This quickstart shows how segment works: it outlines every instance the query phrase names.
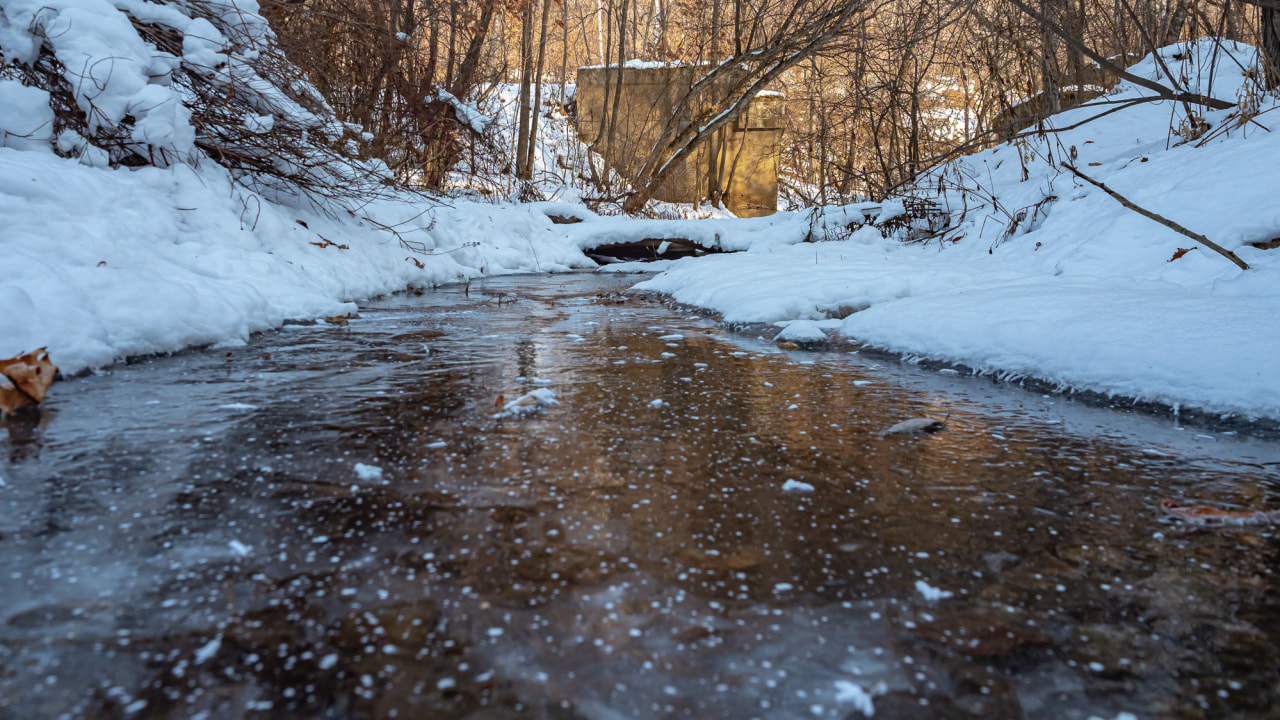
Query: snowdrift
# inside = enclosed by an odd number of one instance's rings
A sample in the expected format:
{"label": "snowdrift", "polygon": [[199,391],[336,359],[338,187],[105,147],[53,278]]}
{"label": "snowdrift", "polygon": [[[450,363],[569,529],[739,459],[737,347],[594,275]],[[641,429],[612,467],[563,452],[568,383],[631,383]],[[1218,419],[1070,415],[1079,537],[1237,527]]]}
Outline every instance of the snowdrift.
{"label": "snowdrift", "polygon": [[[989,149],[936,169],[918,183],[917,196],[936,204],[945,229],[922,242],[907,243],[871,224],[830,222],[843,209],[773,216],[771,233],[742,232],[724,243],[746,246],[746,253],[679,260],[661,275],[637,286],[720,312],[727,321],[772,322],[816,319],[849,338],[912,358],[929,358],[1005,375],[1033,377],[1055,385],[1219,413],[1280,418],[1280,376],[1272,369],[1280,347],[1280,251],[1255,248],[1280,235],[1280,134],[1268,131],[1277,101],[1254,90],[1249,76],[1257,77],[1256,52],[1247,46],[1204,40],[1162,48],[1159,55],[1190,89],[1231,101],[1237,108],[1201,114],[1208,127],[1188,118],[1182,104],[1147,102],[1080,124],[1126,101],[1148,97],[1151,92],[1123,82],[1096,107],[1079,107],[1056,116],[1047,124],[1058,131]],[[1125,208],[1113,198],[1062,168],[1068,162],[1139,205],[1196,231],[1238,254],[1252,268],[1246,272],[1185,236]],[[1132,73],[1162,81],[1154,56],[1131,68]],[[839,238],[829,242],[802,242],[816,237]]]}

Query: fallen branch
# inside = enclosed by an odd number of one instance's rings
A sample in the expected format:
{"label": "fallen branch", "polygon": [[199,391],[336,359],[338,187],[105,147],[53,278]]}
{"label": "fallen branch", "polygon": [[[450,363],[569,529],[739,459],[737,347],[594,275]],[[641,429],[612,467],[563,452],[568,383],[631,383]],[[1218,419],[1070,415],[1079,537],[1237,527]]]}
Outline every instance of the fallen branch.
{"label": "fallen branch", "polygon": [[1064,161],[1059,164],[1081,179],[1099,188],[1108,194],[1126,208],[1194,240],[1198,241],[1226,258],[1243,270],[1250,270],[1249,266],[1234,253],[1210,240],[1205,236],[1190,230],[1174,221],[1139,206],[1104,184],[1086,175],[1070,164]]}

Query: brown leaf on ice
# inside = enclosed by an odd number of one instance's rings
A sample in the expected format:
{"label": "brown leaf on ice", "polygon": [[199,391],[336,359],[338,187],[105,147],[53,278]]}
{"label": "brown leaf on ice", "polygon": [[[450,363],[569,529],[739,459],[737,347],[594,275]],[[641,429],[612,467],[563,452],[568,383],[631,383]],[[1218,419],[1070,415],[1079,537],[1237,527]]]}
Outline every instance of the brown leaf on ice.
{"label": "brown leaf on ice", "polygon": [[1190,248],[1178,248],[1172,256],[1168,262],[1172,262],[1178,260],[1189,252],[1193,250],[1198,249],[1198,246],[1194,246]]}
{"label": "brown leaf on ice", "polygon": [[1161,502],[1165,513],[1189,523],[1199,525],[1271,525],[1280,524],[1280,511],[1229,511],[1203,505],[1186,505],[1173,498],[1166,498]]}
{"label": "brown leaf on ice", "polygon": [[44,398],[59,369],[51,363],[46,348],[41,348],[33,352],[16,356],[6,360],[0,360],[0,414],[12,413],[23,407],[41,402]]}
{"label": "brown leaf on ice", "polygon": [[22,408],[35,403],[32,398],[16,388],[10,381],[0,375],[0,417],[13,413]]}

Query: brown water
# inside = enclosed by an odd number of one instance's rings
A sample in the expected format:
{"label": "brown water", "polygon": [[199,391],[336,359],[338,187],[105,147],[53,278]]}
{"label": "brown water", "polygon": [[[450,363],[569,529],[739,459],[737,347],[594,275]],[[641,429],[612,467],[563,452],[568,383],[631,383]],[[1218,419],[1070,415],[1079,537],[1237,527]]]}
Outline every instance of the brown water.
{"label": "brown water", "polygon": [[[506,279],[370,303],[350,326],[289,327],[241,346],[149,360],[57,385],[38,421],[7,421],[0,463],[0,711],[5,717],[808,718],[891,718],[1251,718],[1280,716],[1280,601],[1275,591],[1276,540],[1270,528],[1190,529],[1161,516],[1159,500],[1177,497],[1248,509],[1279,508],[1280,443],[1209,431],[846,352],[788,353],[652,302],[620,297],[627,279],[573,276]],[[555,391],[560,403],[520,417],[495,418],[496,404],[539,386]],[[923,415],[949,418],[946,430],[926,437],[880,436],[889,424]],[[807,494],[783,491],[788,479],[813,486]]]}

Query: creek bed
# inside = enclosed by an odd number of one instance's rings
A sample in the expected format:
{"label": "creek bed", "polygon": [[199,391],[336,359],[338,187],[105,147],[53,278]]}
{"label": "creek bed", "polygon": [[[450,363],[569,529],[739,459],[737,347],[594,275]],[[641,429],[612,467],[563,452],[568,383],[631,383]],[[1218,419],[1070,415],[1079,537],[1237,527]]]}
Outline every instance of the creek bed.
{"label": "creek bed", "polygon": [[[1268,527],[1193,528],[1162,516],[1159,501],[1170,496],[1253,510],[1279,506],[1280,442],[1231,433],[1216,433],[852,352],[783,352],[754,335],[731,334],[708,319],[621,294],[634,278],[576,276],[503,278],[371,302],[347,325],[291,325],[246,344],[147,359],[57,385],[38,418],[4,420],[0,480],[0,711],[6,717],[705,718],[897,718],[1258,718],[1280,707],[1280,595],[1276,591],[1277,541]],[[946,417],[946,429],[924,437],[880,434],[900,419]],[[554,391],[558,403],[500,417],[503,403],[537,388]]]}

